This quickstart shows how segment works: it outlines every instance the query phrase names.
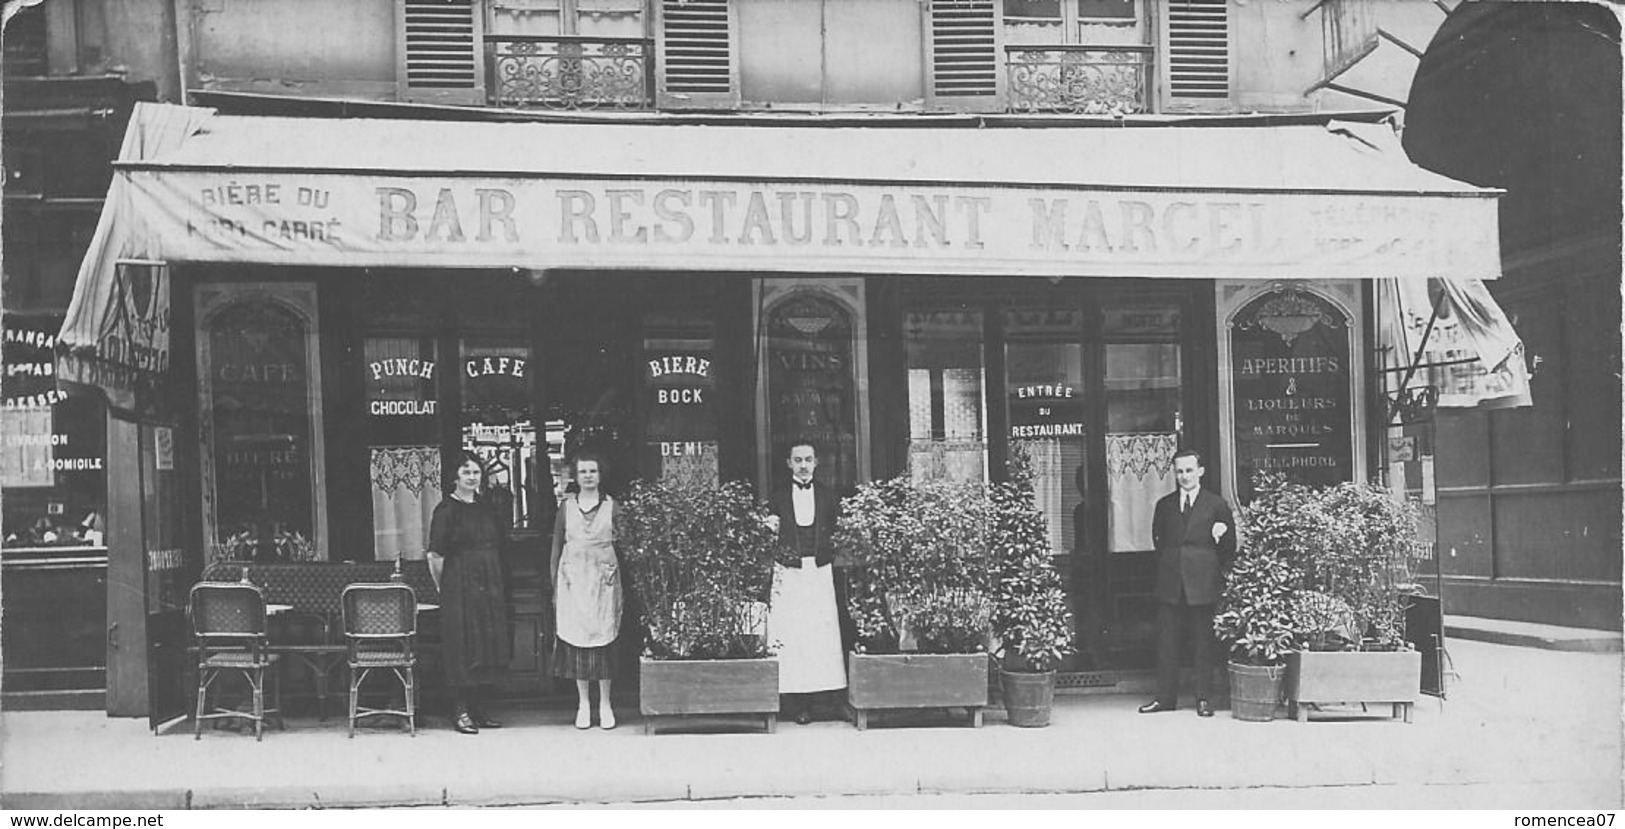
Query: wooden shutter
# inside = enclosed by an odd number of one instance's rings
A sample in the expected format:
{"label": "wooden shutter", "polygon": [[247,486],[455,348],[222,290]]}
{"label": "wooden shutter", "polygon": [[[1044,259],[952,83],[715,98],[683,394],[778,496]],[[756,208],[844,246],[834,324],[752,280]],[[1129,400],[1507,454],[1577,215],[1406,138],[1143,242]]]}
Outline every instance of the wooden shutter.
{"label": "wooden shutter", "polygon": [[1003,87],[1003,57],[999,52],[1000,0],[928,0],[926,11],[925,57],[929,70],[927,76],[927,103],[930,108],[976,111],[996,111],[1002,108],[1001,91]]}
{"label": "wooden shutter", "polygon": [[404,101],[478,105],[484,103],[485,71],[483,56],[483,18],[478,0],[401,0],[398,8],[397,47],[398,97]]}
{"label": "wooden shutter", "polygon": [[1166,0],[1167,39],[1165,85],[1170,109],[1223,109],[1228,107],[1230,96],[1230,57],[1227,0]]}
{"label": "wooden shutter", "polygon": [[736,27],[730,0],[661,0],[657,30],[658,88],[658,105],[662,108],[713,108],[738,106],[739,94]]}

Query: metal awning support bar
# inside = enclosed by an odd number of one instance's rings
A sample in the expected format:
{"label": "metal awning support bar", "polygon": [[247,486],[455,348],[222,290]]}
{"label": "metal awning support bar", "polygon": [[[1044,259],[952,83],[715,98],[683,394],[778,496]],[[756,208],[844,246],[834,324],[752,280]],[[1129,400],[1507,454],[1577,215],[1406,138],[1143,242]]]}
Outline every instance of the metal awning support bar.
{"label": "metal awning support bar", "polygon": [[1339,84],[1324,82],[1320,87],[1358,97],[1383,103],[1403,109],[1409,106],[1407,102],[1365,91],[1343,86]]}
{"label": "metal awning support bar", "polygon": [[1388,367],[1379,370],[1385,373],[1393,373],[1413,371],[1417,369],[1428,369],[1444,367],[1479,362],[1481,358],[1475,357],[1447,361],[1422,363],[1405,366]]}
{"label": "metal awning support bar", "polygon": [[1424,53],[1379,26],[1376,30],[1378,36],[1392,43],[1420,60]]}

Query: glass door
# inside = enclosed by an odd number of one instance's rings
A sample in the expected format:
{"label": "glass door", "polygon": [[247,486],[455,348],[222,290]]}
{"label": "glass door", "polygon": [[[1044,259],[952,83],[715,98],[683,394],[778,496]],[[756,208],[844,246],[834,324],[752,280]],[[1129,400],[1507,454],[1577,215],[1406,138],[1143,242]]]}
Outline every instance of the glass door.
{"label": "glass door", "polygon": [[[1088,483],[1089,437],[1083,338],[1083,315],[1080,310],[1049,307],[1015,307],[1004,311],[1005,408],[1010,462],[1030,464],[1036,505],[1045,518],[1051,551],[1068,584],[1079,585],[1082,574],[1077,569],[1080,553],[1087,548],[1089,514],[1085,496]],[[1069,591],[1075,625],[1087,616],[1086,596],[1076,589]],[[1061,664],[1060,671],[1073,671],[1097,666],[1075,657]],[[1079,625],[1080,640],[1088,639],[1088,624]]]}
{"label": "glass door", "polygon": [[[1093,592],[1099,610],[1096,621],[1105,626],[1099,644],[1115,667],[1149,667],[1154,656],[1156,608],[1153,594],[1157,559],[1151,538],[1152,518],[1156,501],[1175,489],[1171,458],[1180,447],[1185,429],[1183,352],[1179,338],[1181,313],[1177,303],[1107,305],[1103,310],[1105,502],[1105,549],[1098,562]],[[1217,474],[1217,462],[1207,461],[1210,474]]]}

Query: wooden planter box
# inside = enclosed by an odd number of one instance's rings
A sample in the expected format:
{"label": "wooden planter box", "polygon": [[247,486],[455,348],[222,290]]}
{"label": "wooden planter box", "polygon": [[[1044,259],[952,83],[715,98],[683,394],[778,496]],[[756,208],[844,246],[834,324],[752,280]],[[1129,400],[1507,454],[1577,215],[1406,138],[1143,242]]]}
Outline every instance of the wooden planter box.
{"label": "wooden planter box", "polygon": [[1331,652],[1297,651],[1289,655],[1285,691],[1292,715],[1300,721],[1307,721],[1308,705],[1312,703],[1367,703],[1392,704],[1394,716],[1410,722],[1410,709],[1420,692],[1421,654],[1417,651],[1371,652]]}
{"label": "wooden planter box", "polygon": [[903,654],[877,655],[849,653],[848,699],[855,713],[855,725],[859,731],[867,728],[869,713],[879,710],[917,708],[964,707],[970,709],[970,725],[980,728],[982,721],[982,709],[988,702],[989,661],[986,654]]}
{"label": "wooden planter box", "polygon": [[640,659],[640,706],[646,734],[653,733],[658,719],[699,715],[725,715],[758,714],[765,716],[765,731],[774,733],[779,705],[779,666],[775,657],[728,660],[655,660],[645,657]]}

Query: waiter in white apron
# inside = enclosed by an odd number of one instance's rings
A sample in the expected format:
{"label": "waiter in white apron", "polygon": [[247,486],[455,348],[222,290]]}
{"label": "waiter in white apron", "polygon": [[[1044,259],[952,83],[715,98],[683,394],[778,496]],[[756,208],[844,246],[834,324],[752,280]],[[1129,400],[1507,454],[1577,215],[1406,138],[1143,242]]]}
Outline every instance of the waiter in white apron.
{"label": "waiter in white apron", "polygon": [[832,539],[839,507],[834,492],[813,479],[818,463],[816,446],[800,439],[789,446],[787,461],[792,481],[774,491],[769,501],[773,511],[768,523],[800,556],[790,567],[775,563],[771,603],[767,627],[770,648],[779,660],[781,708],[799,724],[812,722],[812,697],[818,693],[841,690],[847,686],[834,576]]}

